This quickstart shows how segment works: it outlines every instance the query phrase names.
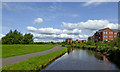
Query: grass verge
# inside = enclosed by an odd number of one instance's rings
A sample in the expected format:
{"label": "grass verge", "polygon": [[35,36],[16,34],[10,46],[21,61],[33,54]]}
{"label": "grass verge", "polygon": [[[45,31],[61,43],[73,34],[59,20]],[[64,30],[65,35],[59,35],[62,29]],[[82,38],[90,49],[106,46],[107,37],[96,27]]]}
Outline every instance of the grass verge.
{"label": "grass verge", "polygon": [[41,70],[53,61],[57,58],[59,57],[67,51],[67,48],[63,47],[61,48],[64,48],[58,51],[56,51],[52,53],[40,56],[34,57],[29,59],[15,64],[9,65],[5,67],[2,68],[2,70]]}
{"label": "grass verge", "polygon": [[40,45],[34,44],[36,45],[2,45],[2,58],[10,57],[14,56],[27,54],[37,52],[39,52],[51,49],[52,48],[57,45],[47,44]]}

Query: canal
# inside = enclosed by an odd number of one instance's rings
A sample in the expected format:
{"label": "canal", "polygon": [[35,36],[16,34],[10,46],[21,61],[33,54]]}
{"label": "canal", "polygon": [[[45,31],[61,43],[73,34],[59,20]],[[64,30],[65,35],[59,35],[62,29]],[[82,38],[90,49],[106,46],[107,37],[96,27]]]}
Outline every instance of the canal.
{"label": "canal", "polygon": [[45,70],[119,70],[115,64],[111,62],[103,55],[99,53],[88,50],[74,49],[74,51],[71,47],[70,50],[61,57],[57,59],[47,67],[46,66]]}

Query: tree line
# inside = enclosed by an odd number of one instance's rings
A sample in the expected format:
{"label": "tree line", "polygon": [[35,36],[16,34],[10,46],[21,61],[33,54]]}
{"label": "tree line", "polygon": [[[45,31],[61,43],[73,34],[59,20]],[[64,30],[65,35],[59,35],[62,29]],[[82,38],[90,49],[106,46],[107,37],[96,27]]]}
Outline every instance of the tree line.
{"label": "tree line", "polygon": [[30,33],[23,35],[19,32],[16,30],[12,31],[11,29],[9,33],[8,33],[3,37],[2,37],[1,41],[2,39],[2,44],[32,44],[33,42],[33,35]]}
{"label": "tree line", "polygon": [[93,38],[92,37],[88,37],[88,40],[87,44],[90,45],[95,46],[93,45],[100,46],[106,46],[106,45],[114,47],[114,46],[119,47],[120,47],[120,37],[116,36],[118,37],[114,38],[116,39],[111,42],[103,42],[105,43],[99,42],[94,42]]}
{"label": "tree line", "polygon": [[78,43],[73,42],[72,44],[71,43],[67,43],[67,39],[64,43],[63,46],[68,45],[72,45],[77,44],[79,45],[79,44],[83,45],[81,44],[85,45],[96,46],[107,46],[116,47],[120,47],[120,37],[118,36],[115,38],[116,39],[111,42],[104,42],[98,41],[100,42],[95,42],[93,38],[92,37],[88,37],[88,39],[87,43],[82,43],[76,42]]}

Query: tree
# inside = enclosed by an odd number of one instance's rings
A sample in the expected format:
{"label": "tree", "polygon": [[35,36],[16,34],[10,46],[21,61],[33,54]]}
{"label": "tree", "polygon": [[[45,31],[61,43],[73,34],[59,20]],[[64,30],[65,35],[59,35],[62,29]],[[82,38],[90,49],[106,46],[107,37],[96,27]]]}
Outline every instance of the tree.
{"label": "tree", "polygon": [[5,44],[20,44],[20,40],[21,41],[23,37],[21,33],[16,30],[15,30],[13,33],[11,29],[10,32],[6,34],[6,36],[2,38],[2,43]]}
{"label": "tree", "polygon": [[33,35],[29,33],[27,34],[25,34],[21,42],[23,43],[21,44],[29,44],[33,43]]}
{"label": "tree", "polygon": [[19,32],[16,30],[12,31],[11,29],[10,32],[5,35],[7,36],[2,37],[1,41],[2,39],[2,44],[28,44],[33,43],[33,35],[29,33],[30,34],[25,34],[24,36]]}
{"label": "tree", "polygon": [[87,44],[90,45],[95,45],[94,41],[92,37],[88,37],[88,41]]}
{"label": "tree", "polygon": [[113,42],[115,46],[120,47],[120,37],[117,36],[115,40]]}

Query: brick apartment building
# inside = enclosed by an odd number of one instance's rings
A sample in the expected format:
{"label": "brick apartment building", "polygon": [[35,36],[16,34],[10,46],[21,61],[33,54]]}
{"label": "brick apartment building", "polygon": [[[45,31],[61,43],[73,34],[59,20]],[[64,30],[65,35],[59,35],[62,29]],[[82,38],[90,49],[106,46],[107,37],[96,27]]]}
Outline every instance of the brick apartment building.
{"label": "brick apartment building", "polygon": [[101,29],[96,32],[93,36],[94,41],[96,42],[100,41],[103,42],[107,41],[105,42],[110,42],[114,40],[116,36],[120,36],[120,32],[116,29],[112,29],[106,28],[105,29]]}

